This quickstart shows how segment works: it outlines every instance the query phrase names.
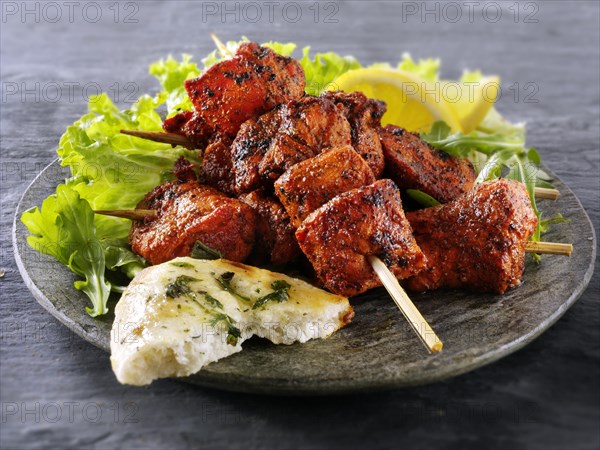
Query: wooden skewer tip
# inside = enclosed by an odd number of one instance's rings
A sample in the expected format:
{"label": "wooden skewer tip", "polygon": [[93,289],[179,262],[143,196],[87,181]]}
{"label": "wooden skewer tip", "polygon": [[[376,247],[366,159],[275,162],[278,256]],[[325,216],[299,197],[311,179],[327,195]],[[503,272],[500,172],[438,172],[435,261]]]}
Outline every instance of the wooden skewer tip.
{"label": "wooden skewer tip", "polygon": [[214,32],[211,32],[210,35],[217,48],[222,55],[222,56],[226,56],[233,57],[234,55],[227,47],[217,36]]}
{"label": "wooden skewer tip", "polygon": [[571,244],[556,243],[550,242],[535,242],[531,241],[526,244],[525,251],[529,253],[546,254],[552,254],[566,256],[571,256],[573,249],[573,245]]}
{"label": "wooden skewer tip", "polygon": [[127,135],[157,142],[169,144],[174,145],[180,145],[185,147],[189,149],[193,149],[194,147],[187,137],[179,134],[162,132],[153,132],[134,130],[120,130],[121,134]]}
{"label": "wooden skewer tip", "polygon": [[368,260],[390,295],[406,319],[429,352],[436,353],[440,352],[443,348],[443,344],[428,323],[415,306],[399,283],[396,277],[392,274],[384,263],[377,256],[367,256]]}
{"label": "wooden skewer tip", "polygon": [[560,197],[560,193],[559,191],[555,189],[537,187],[534,189],[535,197],[538,199],[543,199],[556,200]]}
{"label": "wooden skewer tip", "polygon": [[97,214],[128,219],[133,220],[143,220],[148,217],[156,215],[156,210],[135,209],[133,210],[95,210],[94,212]]}

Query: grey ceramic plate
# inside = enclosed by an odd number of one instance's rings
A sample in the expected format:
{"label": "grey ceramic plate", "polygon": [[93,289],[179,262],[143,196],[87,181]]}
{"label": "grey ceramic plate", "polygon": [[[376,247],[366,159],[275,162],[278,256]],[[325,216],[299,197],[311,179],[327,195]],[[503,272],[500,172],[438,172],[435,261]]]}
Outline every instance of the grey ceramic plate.
{"label": "grey ceramic plate", "polygon": [[[464,373],[490,363],[519,349],[534,339],[559,319],[585,289],[593,272],[596,244],[593,228],[577,197],[558,179],[555,184],[563,196],[556,202],[542,201],[541,206],[548,218],[559,212],[572,220],[568,223],[555,225],[544,240],[574,243],[573,257],[545,256],[541,265],[528,261],[523,285],[502,296],[453,292],[439,292],[412,296],[413,300],[444,342],[444,351],[436,355],[428,355],[383,289],[378,289],[351,300],[356,312],[355,321],[328,339],[288,346],[276,346],[259,339],[247,341],[242,352],[212,364],[185,380],[195,384],[237,391],[277,394],[325,394],[391,388],[429,383]],[[73,331],[96,346],[108,351],[112,315],[95,320],[85,313],[86,297],[72,287],[74,278],[70,271],[52,258],[33,251],[26,243],[27,231],[19,219],[23,211],[42,202],[69,173],[55,161],[34,180],[22,197],[16,213],[13,239],[17,263],[25,282],[41,305]]]}

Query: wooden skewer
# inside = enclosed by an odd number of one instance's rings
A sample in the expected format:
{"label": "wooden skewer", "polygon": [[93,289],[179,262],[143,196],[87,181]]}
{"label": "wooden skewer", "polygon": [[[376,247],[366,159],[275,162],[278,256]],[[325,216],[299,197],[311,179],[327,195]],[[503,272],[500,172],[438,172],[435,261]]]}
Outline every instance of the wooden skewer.
{"label": "wooden skewer", "polygon": [[233,57],[234,55],[227,47],[216,35],[214,32],[211,32],[210,35],[217,48],[224,58],[225,57]]}
{"label": "wooden skewer", "polygon": [[[195,147],[185,136],[172,133],[160,132],[149,132],[134,130],[121,130],[121,133],[124,134],[154,141],[166,143],[174,145],[181,145],[191,149]],[[538,199],[542,199],[557,200],[560,196],[560,192],[555,189],[535,187],[535,197]]]}
{"label": "wooden skewer", "polygon": [[384,263],[378,257],[370,255],[367,258],[373,269],[396,304],[417,335],[428,350],[430,352],[436,353],[442,350],[443,344],[426,320],[421,314],[400,285],[396,277],[392,274]]}
{"label": "wooden skewer", "polygon": [[[572,244],[568,244],[549,242],[538,242],[528,241],[524,250],[528,253],[547,254],[553,254],[567,256],[571,256],[573,249]],[[129,219],[132,220],[141,220],[156,215],[156,210],[136,209],[132,210],[96,210],[95,213],[105,215]]]}
{"label": "wooden skewer", "polygon": [[143,220],[148,217],[156,215],[156,210],[135,209],[133,210],[95,210],[94,213],[104,215],[115,217],[124,218],[132,220]]}
{"label": "wooden skewer", "polygon": [[[396,304],[417,335],[428,350],[429,352],[436,353],[441,351],[443,347],[442,342],[416,307],[399,283],[397,279],[390,271],[384,263],[376,256],[369,255],[367,258],[373,269]],[[528,242],[525,251],[535,253],[555,254],[569,256],[571,255],[573,248],[572,244],[566,244],[546,242]]]}
{"label": "wooden skewer", "polygon": [[[173,133],[159,132],[149,132],[134,130],[119,130],[123,134],[133,136],[158,142],[166,143],[174,145],[180,145],[193,150],[196,147],[185,136]],[[542,199],[557,200],[560,196],[560,192],[555,189],[536,187],[534,191],[536,199]]]}
{"label": "wooden skewer", "polygon": [[180,145],[190,149],[194,148],[193,144],[189,140],[186,136],[181,135],[173,133],[159,132],[153,132],[134,130],[120,130],[121,133],[127,135],[149,140],[157,142],[165,143],[173,145]]}
{"label": "wooden skewer", "polygon": [[542,199],[557,200],[560,196],[560,192],[555,189],[536,187],[535,186],[534,191],[536,199]]}
{"label": "wooden skewer", "polygon": [[573,245],[571,244],[556,243],[550,242],[539,242],[529,241],[526,245],[525,251],[529,253],[544,254],[553,254],[567,256],[571,256],[573,249]]}

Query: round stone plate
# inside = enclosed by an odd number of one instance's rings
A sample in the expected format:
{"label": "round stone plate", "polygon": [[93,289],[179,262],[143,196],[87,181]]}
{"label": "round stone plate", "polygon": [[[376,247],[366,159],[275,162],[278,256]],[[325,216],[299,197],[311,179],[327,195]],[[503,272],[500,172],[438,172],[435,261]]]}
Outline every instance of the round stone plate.
{"label": "round stone plate", "polygon": [[[436,292],[411,296],[417,306],[444,343],[444,349],[440,354],[429,355],[384,290],[380,288],[352,299],[356,314],[353,322],[326,340],[314,340],[304,344],[284,345],[277,346],[257,338],[247,341],[242,352],[209,365],[196,374],[183,380],[194,384],[236,391],[276,394],[325,394],[393,388],[429,383],[464,373],[490,363],[519,349],[534,339],[558,320],[583,292],[593,274],[596,246],[593,228],[577,197],[559,180],[555,180],[562,197],[556,202],[544,200],[539,202],[545,217],[553,217],[560,212],[571,221],[554,225],[543,240],[575,244],[572,257],[546,255],[539,266],[529,256],[522,286],[501,296],[454,291]],[[16,261],[25,282],[39,303],[69,328],[86,340],[108,352],[112,315],[94,319],[85,313],[86,297],[73,287],[74,276],[69,270],[51,257],[35,252],[26,243],[27,231],[20,219],[22,212],[41,203],[69,173],[55,161],[34,180],[22,197],[16,213],[13,237]],[[112,311],[118,298],[114,297],[109,305]]]}

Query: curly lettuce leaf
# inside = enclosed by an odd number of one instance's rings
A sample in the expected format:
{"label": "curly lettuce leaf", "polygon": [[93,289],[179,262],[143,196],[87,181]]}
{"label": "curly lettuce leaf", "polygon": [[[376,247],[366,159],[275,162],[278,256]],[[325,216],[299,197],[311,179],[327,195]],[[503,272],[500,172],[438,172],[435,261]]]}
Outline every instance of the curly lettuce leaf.
{"label": "curly lettuce leaf", "polygon": [[173,164],[180,155],[199,164],[196,152],[121,134],[120,129],[161,131],[163,122],[158,111],[170,99],[177,98],[181,83],[198,72],[196,65],[185,56],[181,62],[170,59],[151,65],[150,71],[160,80],[163,89],[154,97],[144,95],[128,110],[120,110],[105,93],[91,98],[88,107],[89,111],[66,130],[60,141],[57,151],[62,165],[70,167],[72,176],[63,185],[59,185],[55,194],[47,198],[40,209],[36,208],[23,214],[22,220],[31,234],[27,241],[33,248],[54,257],[86,281],[77,281],[74,285],[90,298],[93,307],[86,310],[94,316],[106,313],[106,302],[109,290],[118,291],[123,289],[107,281],[105,270],[120,270],[132,278],[143,266],[144,262],[130,251],[127,242],[131,224],[129,220],[92,214],[95,209],[132,209],[153,188],[172,177]]}
{"label": "curly lettuce leaf", "polygon": [[[92,303],[92,307],[86,307],[86,311],[93,317],[104,314],[108,311],[107,304],[112,285],[105,279],[106,260],[105,253],[107,245],[97,236],[94,221],[94,214],[87,201],[83,200],[76,191],[65,185],[59,185],[55,194],[45,199],[40,210],[36,207],[23,213],[21,220],[28,228],[32,234],[26,239],[30,246],[38,251],[53,256],[62,263],[69,267],[75,274],[86,279],[75,281],[75,287],[85,293]],[[110,263],[114,265],[118,261],[114,260]]]}
{"label": "curly lettuce leaf", "polygon": [[292,55],[294,51],[297,47],[297,45],[293,43],[281,43],[273,41],[270,41],[262,44],[262,45],[271,49],[280,55],[288,57]]}
{"label": "curly lettuce leaf", "polygon": [[[160,106],[160,102],[148,96],[143,96],[128,110],[120,111],[105,93],[90,100],[90,112],[69,127],[61,139],[58,153],[61,159],[61,164],[70,166],[72,175],[67,181],[67,185],[79,193],[83,199],[88,201],[93,209],[133,209],[145,194],[164,181],[172,177],[173,163],[180,155],[197,162],[196,152],[180,147],[173,148],[168,144],[158,143],[121,134],[120,129],[142,129],[148,131],[160,131],[162,122],[156,110]],[[100,234],[105,227],[110,229],[111,235],[118,240],[127,240],[130,224],[129,220],[105,216],[97,216],[96,221]]]}
{"label": "curly lettuce leaf", "polygon": [[168,113],[170,115],[182,110],[191,110],[193,106],[188,96],[183,84],[185,80],[197,77],[201,73],[197,64],[191,61],[192,56],[187,54],[183,54],[181,63],[170,56],[165,60],[162,59],[150,65],[149,70],[150,74],[156,77],[164,90],[161,94],[166,102]]}
{"label": "curly lettuce leaf", "polygon": [[441,63],[440,59],[434,58],[421,59],[416,62],[414,61],[409,53],[403,53],[402,60],[397,64],[397,69],[413,73],[425,80],[431,82],[435,82],[439,81],[439,72]]}
{"label": "curly lettuce leaf", "polygon": [[303,56],[299,61],[304,70],[306,79],[306,93],[312,95],[318,95],[322,92],[337,78],[341,75],[351,70],[361,68],[361,64],[352,56],[341,56],[334,52],[316,53],[313,59],[310,56],[310,47],[303,48]]}

